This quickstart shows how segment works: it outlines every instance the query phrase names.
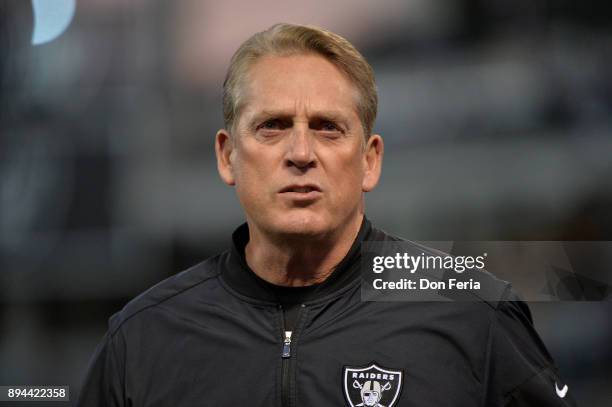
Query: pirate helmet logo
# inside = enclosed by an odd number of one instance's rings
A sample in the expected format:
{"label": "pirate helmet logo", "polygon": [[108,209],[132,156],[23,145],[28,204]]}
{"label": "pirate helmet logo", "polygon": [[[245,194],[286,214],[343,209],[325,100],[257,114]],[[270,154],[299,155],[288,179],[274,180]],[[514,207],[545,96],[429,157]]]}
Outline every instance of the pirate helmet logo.
{"label": "pirate helmet logo", "polygon": [[396,370],[384,368],[372,363],[365,367],[344,367],[343,376],[344,394],[349,406],[352,407],[391,407],[395,405],[399,398],[402,385],[403,374],[401,370]]}

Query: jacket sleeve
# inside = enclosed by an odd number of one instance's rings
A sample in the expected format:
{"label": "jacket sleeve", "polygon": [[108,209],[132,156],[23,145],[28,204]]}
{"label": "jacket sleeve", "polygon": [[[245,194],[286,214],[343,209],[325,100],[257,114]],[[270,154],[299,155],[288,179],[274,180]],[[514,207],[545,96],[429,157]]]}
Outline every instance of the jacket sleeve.
{"label": "jacket sleeve", "polygon": [[83,382],[79,396],[76,405],[78,407],[122,407],[126,405],[124,401],[124,392],[123,363],[121,363],[120,351],[117,347],[118,338],[118,334],[112,336],[108,331],[98,345],[91,359],[85,379]]}
{"label": "jacket sleeve", "polygon": [[569,385],[560,378],[553,360],[535,329],[528,306],[512,293],[508,301],[502,302],[496,311],[491,324],[487,358],[486,394],[483,405],[490,406],[517,407],[537,406],[542,407],[576,407]]}

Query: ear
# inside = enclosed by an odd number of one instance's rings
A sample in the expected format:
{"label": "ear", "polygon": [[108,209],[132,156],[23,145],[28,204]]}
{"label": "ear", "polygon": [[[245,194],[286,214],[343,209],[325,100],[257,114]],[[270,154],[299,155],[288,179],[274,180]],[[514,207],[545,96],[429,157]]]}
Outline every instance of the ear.
{"label": "ear", "polygon": [[375,188],[379,180],[381,174],[384,151],[384,145],[382,137],[378,134],[372,134],[369,138],[366,143],[363,157],[364,175],[362,183],[362,192],[369,192]]}
{"label": "ear", "polygon": [[215,140],[215,150],[217,161],[217,168],[221,178],[226,184],[231,186],[235,185],[235,181],[233,163],[232,164],[234,153],[234,141],[230,133],[226,129],[222,129],[217,132]]}

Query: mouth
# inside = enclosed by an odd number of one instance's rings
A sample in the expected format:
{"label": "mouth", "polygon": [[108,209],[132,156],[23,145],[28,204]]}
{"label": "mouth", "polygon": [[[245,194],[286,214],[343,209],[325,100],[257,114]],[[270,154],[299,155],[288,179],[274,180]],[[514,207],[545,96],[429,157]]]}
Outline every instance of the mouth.
{"label": "mouth", "polygon": [[321,189],[317,186],[313,184],[301,185],[296,185],[291,185],[284,188],[279,191],[279,193],[300,193],[305,194],[313,192],[321,192]]}
{"label": "mouth", "polygon": [[300,185],[296,184],[294,185],[290,185],[280,190],[279,192],[282,196],[287,198],[293,201],[314,201],[318,199],[322,196],[322,192],[320,188],[316,185],[312,184]]}

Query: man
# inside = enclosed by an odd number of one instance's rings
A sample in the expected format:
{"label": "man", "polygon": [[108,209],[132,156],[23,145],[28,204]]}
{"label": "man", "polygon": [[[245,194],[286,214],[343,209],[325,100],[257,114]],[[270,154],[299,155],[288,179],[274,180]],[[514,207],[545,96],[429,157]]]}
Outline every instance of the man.
{"label": "man", "polygon": [[387,406],[572,406],[551,359],[532,326],[528,308],[504,285],[504,302],[364,302],[360,296],[360,244],[365,241],[399,241],[372,226],[364,215],[364,193],[373,189],[379,180],[383,156],[383,138],[372,133],[377,101],[372,68],[350,43],[334,33],[313,27],[279,24],[248,39],[232,58],[224,86],[225,128],[217,132],[215,144],[219,174],[225,183],[234,186],[247,220],[234,233],[231,249],[162,282],[134,299],[109,320],[109,329],[95,353],[78,406],[193,406],[197,405],[258,406],[352,406],[373,402]]}

